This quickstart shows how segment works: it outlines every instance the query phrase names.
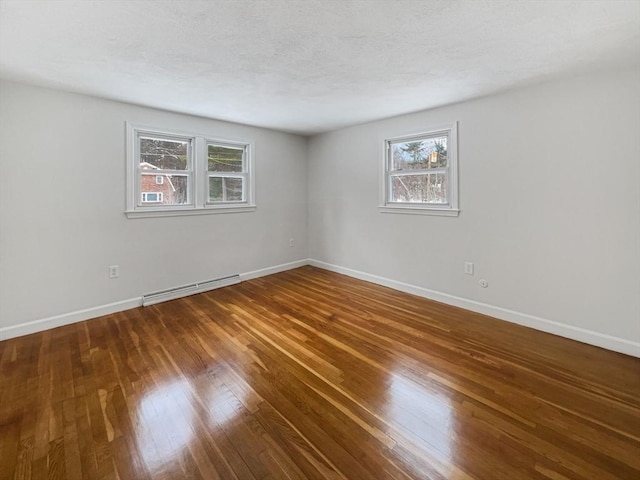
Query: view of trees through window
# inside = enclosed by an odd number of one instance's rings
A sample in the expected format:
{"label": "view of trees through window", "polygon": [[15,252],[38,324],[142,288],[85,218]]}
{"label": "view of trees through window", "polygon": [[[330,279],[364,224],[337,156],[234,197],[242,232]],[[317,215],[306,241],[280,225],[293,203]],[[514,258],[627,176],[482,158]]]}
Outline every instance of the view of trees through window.
{"label": "view of trees through window", "polygon": [[209,202],[226,202],[243,201],[243,179],[235,177],[209,177]]}
{"label": "view of trees through window", "polygon": [[208,170],[214,172],[242,172],[243,168],[243,156],[244,150],[241,148],[234,148],[210,144],[208,147]]}
{"label": "view of trees through window", "polygon": [[448,202],[447,187],[447,136],[440,136],[405,142],[391,143],[390,176],[390,201],[405,203],[422,203],[443,204]]}
{"label": "view of trees through window", "polygon": [[[244,170],[244,148],[236,148],[229,146],[209,144],[208,149],[209,193],[209,202],[239,202],[244,200],[244,178],[243,174]],[[240,175],[233,175],[234,172]]]}

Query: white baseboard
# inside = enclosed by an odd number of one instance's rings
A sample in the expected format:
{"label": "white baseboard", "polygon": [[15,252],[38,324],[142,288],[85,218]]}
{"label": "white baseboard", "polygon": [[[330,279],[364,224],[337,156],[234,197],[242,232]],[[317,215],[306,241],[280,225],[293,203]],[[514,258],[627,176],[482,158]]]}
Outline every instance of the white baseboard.
{"label": "white baseboard", "polygon": [[142,305],[142,299],[139,297],[90,308],[37,320],[12,326],[0,328],[0,341],[39,332],[82,321],[138,307]]}
{"label": "white baseboard", "polygon": [[261,277],[297,268],[304,266],[309,265],[309,260],[307,259],[300,260],[275,266],[257,270],[240,274],[241,281],[251,280],[252,279]]}
{"label": "white baseboard", "polygon": [[[640,358],[640,343],[635,342],[519,312],[432,290],[312,259],[305,259],[240,274],[240,280],[245,281],[309,265],[349,276],[447,304],[491,316],[503,320],[618,352],[634,356]],[[11,326],[0,328],[0,341],[34,333],[142,306],[142,296],[91,308],[81,310]]]}
{"label": "white baseboard", "polygon": [[[142,306],[142,296],[133,298],[112,303],[95,307],[76,311],[6,327],[0,327],[0,341],[39,332],[50,329],[95,318],[106,315]],[[244,281],[300,267],[309,264],[307,259],[297,261],[248,272],[240,275],[240,281]]]}
{"label": "white baseboard", "polygon": [[394,289],[479,313],[567,338],[640,358],[640,343],[635,342],[546,319],[523,313],[432,290],[374,275],[312,259],[309,259],[308,264],[317,267]]}

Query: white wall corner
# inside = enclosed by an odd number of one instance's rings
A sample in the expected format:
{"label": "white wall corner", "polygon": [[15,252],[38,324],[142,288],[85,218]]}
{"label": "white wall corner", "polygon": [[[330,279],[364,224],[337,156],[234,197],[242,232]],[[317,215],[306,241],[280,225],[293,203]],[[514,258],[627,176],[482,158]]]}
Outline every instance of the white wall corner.
{"label": "white wall corner", "polygon": [[[304,259],[240,274],[240,280],[245,281],[309,265],[429,299],[469,310],[503,320],[606,349],[640,358],[640,343],[592,331],[523,313],[463,298],[351,269],[313,259]],[[142,306],[142,296],[87,309],[81,310],[7,327],[0,328],[0,341],[63,326]]]}
{"label": "white wall corner", "polygon": [[309,258],[309,265],[338,273],[443,303],[462,308],[503,320],[584,343],[640,358],[640,343],[596,332],[496,306],[483,303],[401,282]]}
{"label": "white wall corner", "polygon": [[244,273],[240,274],[241,281],[244,281],[269,275],[297,268],[310,264],[308,259],[303,259],[296,261],[265,268]]}

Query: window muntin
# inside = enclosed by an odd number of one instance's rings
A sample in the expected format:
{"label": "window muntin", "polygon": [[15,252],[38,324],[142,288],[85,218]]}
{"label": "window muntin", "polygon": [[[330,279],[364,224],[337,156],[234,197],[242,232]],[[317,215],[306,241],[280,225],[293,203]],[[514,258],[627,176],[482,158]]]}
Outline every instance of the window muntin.
{"label": "window muntin", "polygon": [[[253,143],[221,140],[210,137],[178,134],[127,124],[127,216],[131,218],[140,217],[208,213],[254,211]],[[162,201],[154,201],[159,197],[143,195],[143,193],[162,193]]]}
{"label": "window muntin", "polygon": [[457,124],[453,126],[427,132],[388,139],[384,141],[384,161],[381,191],[381,211],[386,212],[397,211],[401,213],[428,213],[457,215]]}

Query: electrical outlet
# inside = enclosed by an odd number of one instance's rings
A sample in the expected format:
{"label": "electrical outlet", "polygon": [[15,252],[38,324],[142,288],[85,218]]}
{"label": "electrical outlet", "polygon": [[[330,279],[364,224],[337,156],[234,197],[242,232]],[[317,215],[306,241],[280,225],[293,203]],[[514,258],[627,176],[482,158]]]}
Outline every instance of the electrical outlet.
{"label": "electrical outlet", "polygon": [[109,266],[108,269],[109,278],[111,279],[118,278],[119,276],[119,266],[117,265],[112,265],[114,266]]}
{"label": "electrical outlet", "polygon": [[295,240],[294,238],[290,238],[289,241],[289,247],[294,247],[295,245]]}
{"label": "electrical outlet", "polygon": [[465,262],[464,265],[464,273],[469,275],[473,275],[474,273],[474,264],[471,262]]}

